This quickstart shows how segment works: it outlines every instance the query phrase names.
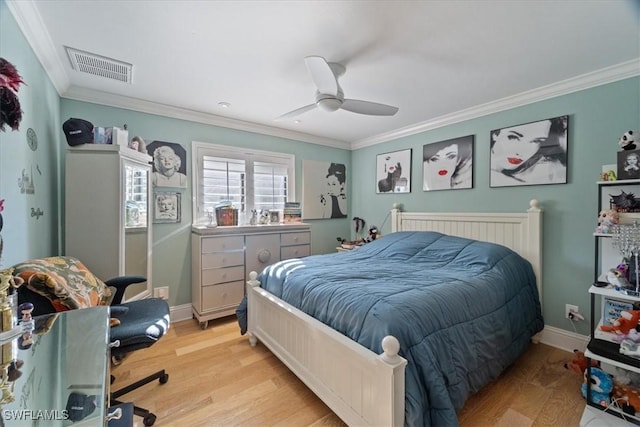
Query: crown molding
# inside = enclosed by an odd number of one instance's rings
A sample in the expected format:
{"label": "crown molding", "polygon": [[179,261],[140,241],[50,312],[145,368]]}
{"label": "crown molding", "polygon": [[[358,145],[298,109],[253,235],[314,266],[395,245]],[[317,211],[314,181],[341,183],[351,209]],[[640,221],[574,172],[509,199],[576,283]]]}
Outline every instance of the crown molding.
{"label": "crown molding", "polygon": [[349,150],[350,146],[347,142],[320,137],[308,134],[230,118],[224,117],[183,108],[166,105],[109,93],[71,86],[71,88],[61,95],[63,98],[92,103],[178,119],[249,132],[327,146]]}
{"label": "crown molding", "polygon": [[5,0],[9,9],[27,41],[34,51],[34,52],[59,95],[65,92],[70,85],[70,81],[64,70],[64,65],[60,60],[56,53],[56,49],[49,35],[33,0]]}
{"label": "crown molding", "polygon": [[60,96],[64,98],[88,102],[206,124],[337,148],[354,150],[382,143],[507,110],[640,75],[640,58],[629,61],[508,97],[493,101],[385,133],[355,141],[350,143],[299,132],[219,116],[102,92],[71,87],[69,78],[65,72],[66,68],[56,54],[56,49],[43,23],[33,0],[5,0],[6,4]]}
{"label": "crown molding", "polygon": [[640,75],[640,57],[636,59],[602,69],[531,90],[512,96],[493,101],[430,120],[393,131],[356,141],[351,144],[351,149],[355,150],[427,131],[468,120],[473,119],[511,109],[563,95],[622,80]]}

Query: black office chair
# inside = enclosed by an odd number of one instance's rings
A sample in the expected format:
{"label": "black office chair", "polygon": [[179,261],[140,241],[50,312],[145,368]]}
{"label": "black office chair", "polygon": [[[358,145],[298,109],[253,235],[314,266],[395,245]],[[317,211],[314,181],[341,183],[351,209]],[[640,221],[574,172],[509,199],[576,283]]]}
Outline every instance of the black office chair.
{"label": "black office chair", "polygon": [[[146,281],[144,276],[123,276],[103,282],[98,279],[75,257],[56,257],[37,259],[21,263],[12,267],[18,289],[18,305],[28,301],[34,305],[33,316],[74,309],[87,308],[92,306],[110,304],[111,322],[110,336],[112,361],[120,361],[127,353],[151,346],[167,332],[170,324],[169,307],[165,300],[153,298],[121,303],[127,286]],[[160,370],[123,388],[110,393],[110,405],[122,404],[120,397],[157,379],[161,384],[165,384],[169,377],[165,370]],[[153,426],[157,416],[144,408],[134,406],[134,413],[142,417],[145,426]]]}

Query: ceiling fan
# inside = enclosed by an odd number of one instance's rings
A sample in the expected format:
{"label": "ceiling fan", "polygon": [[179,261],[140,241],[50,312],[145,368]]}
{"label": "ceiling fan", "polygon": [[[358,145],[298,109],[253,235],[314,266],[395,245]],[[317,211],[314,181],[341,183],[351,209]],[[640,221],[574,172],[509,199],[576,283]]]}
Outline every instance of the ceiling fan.
{"label": "ceiling fan", "polygon": [[317,56],[306,56],[305,61],[306,65],[317,88],[315,103],[296,109],[280,116],[276,120],[285,120],[293,118],[313,109],[318,108],[324,111],[331,112],[341,109],[360,114],[382,116],[392,116],[398,111],[398,107],[367,101],[350,99],[345,99],[343,92],[338,82],[338,78],[345,73],[346,69],[342,64],[327,62],[323,57]]}

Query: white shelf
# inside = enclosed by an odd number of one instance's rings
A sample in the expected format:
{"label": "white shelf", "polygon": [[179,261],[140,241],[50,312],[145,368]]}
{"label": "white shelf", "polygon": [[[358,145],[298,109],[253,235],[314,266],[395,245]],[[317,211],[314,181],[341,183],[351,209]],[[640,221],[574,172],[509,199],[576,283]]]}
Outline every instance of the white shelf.
{"label": "white shelf", "polygon": [[608,186],[623,185],[627,185],[640,184],[640,179],[631,179],[629,180],[625,180],[605,181],[597,181],[597,184],[601,186]]}
{"label": "white shelf", "polygon": [[585,349],[584,353],[586,357],[614,366],[637,373],[640,373],[640,368],[639,368],[623,363],[617,361],[594,353],[588,349]]}
{"label": "white shelf", "polygon": [[[596,408],[586,405],[581,418],[579,426],[582,427],[607,427],[620,426],[624,427],[629,426],[634,426],[635,424]],[[630,416],[625,414],[625,417],[632,418],[637,420],[639,418]],[[608,412],[614,410],[618,410],[613,408],[608,410]]]}
{"label": "white shelf", "polygon": [[608,297],[619,300],[624,300],[634,302],[640,302],[640,297],[627,295],[613,288],[605,287],[597,287],[593,285],[589,289],[589,293],[603,296]]}

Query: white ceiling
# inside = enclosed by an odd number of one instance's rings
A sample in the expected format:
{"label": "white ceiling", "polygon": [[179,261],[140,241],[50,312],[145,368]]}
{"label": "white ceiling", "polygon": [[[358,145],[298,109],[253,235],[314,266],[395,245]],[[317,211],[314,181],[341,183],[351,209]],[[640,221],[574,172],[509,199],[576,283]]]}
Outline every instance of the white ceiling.
{"label": "white ceiling", "polygon": [[[18,0],[6,2],[62,97],[82,100],[329,145],[356,148],[584,88],[640,74],[640,9],[638,0],[505,1],[169,1]],[[300,123],[273,120],[288,111],[313,103],[316,90],[303,61],[307,55],[319,55],[346,66],[346,73],[339,79],[346,97],[399,106],[399,112],[393,117],[372,117],[341,110],[330,113],[315,109],[299,117]],[[134,64],[131,85],[73,70],[65,46]],[[226,101],[232,107],[225,109],[217,105]]]}

